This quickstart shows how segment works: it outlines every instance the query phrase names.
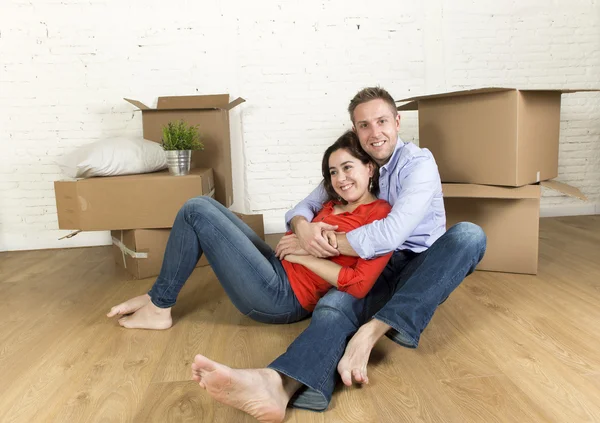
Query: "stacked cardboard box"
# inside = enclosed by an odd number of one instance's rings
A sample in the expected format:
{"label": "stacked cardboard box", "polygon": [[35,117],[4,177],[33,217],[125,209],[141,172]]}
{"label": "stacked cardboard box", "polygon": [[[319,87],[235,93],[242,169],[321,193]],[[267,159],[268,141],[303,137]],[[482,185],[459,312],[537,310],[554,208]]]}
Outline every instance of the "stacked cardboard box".
{"label": "stacked cardboard box", "polygon": [[[110,230],[113,240],[115,261],[138,279],[157,275],[160,269],[169,234],[177,213],[186,201],[192,198],[205,195],[213,197],[228,208],[233,202],[231,155],[229,124],[229,110],[243,102],[241,97],[229,103],[229,94],[202,96],[160,97],[155,110],[135,100],[125,100],[142,110],[143,138],[161,143],[162,127],[170,121],[182,119],[189,124],[200,126],[204,150],[193,154],[191,173],[184,176],[173,176],[167,171],[135,175],[91,178],[72,181],[55,181],[55,194],[60,228],[81,231]],[[237,215],[264,239],[263,215]],[[209,264],[203,256],[198,266]]]}
{"label": "stacked cardboard box", "polygon": [[558,175],[559,130],[561,94],[566,93],[597,90],[520,90],[509,88],[485,88],[408,98],[398,102],[407,102],[397,110],[419,110],[419,146],[430,150],[436,159],[442,181],[447,217],[447,227],[461,221],[468,221],[481,225],[488,238],[487,251],[478,269],[516,273],[536,274],[538,265],[539,210],[542,185],[580,199],[586,199],[579,190],[551,179]]}

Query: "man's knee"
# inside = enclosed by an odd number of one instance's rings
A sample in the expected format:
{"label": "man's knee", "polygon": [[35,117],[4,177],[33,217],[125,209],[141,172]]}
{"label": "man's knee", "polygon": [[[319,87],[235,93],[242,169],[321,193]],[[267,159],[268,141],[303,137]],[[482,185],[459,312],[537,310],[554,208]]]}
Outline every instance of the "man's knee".
{"label": "man's knee", "polygon": [[480,251],[485,251],[487,240],[486,234],[480,226],[470,222],[460,222],[451,227],[447,232],[448,236],[452,237],[454,241],[464,246],[468,246]]}

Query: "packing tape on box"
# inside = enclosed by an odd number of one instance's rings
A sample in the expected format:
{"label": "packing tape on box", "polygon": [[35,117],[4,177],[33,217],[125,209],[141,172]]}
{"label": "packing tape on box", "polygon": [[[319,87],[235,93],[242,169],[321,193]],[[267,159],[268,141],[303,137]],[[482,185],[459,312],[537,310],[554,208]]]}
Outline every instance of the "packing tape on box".
{"label": "packing tape on box", "polygon": [[59,238],[57,239],[59,240],[71,238],[81,232],[82,232],[80,229],[69,234]]}
{"label": "packing tape on box", "polygon": [[208,196],[212,198],[214,198],[215,193],[215,189],[214,188],[207,194],[205,195]]}
{"label": "packing tape on box", "polygon": [[136,252],[128,248],[123,242],[123,231],[121,231],[121,240],[120,240],[112,236],[112,241],[114,245],[115,245],[120,249],[122,253],[123,263],[125,268],[127,268],[126,259],[126,254],[133,258],[148,258],[148,253],[142,253]]}

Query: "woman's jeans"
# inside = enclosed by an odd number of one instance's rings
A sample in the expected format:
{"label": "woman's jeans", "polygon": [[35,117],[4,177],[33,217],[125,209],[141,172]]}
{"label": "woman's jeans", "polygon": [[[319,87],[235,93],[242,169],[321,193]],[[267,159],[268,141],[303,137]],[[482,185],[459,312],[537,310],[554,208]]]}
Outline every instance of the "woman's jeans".
{"label": "woman's jeans", "polygon": [[299,303],[291,287],[284,268],[272,249],[249,227],[232,212],[210,197],[203,196],[188,200],[178,213],[169,237],[160,274],[149,293],[153,304],[161,308],[173,307],[181,289],[193,271],[203,252],[228,296],[239,311],[254,320],[265,323],[289,323],[298,321],[311,315]]}
{"label": "woman's jeans", "polygon": [[422,332],[428,324],[437,308],[465,278],[473,271],[484,255],[486,247],[486,237],[481,228],[471,223],[459,223],[451,228],[425,252],[396,251],[368,295],[361,301],[348,294],[332,289],[316,304],[309,327],[289,346],[286,352],[275,360],[269,367],[298,381],[304,385],[290,401],[289,406],[319,411],[326,409],[330,401],[337,379],[337,365],[344,353],[347,343],[361,325],[373,317],[392,326],[387,336],[395,342],[405,347],[416,348]]}
{"label": "woman's jeans", "polygon": [[[408,251],[396,251],[368,295],[363,299],[357,299],[348,294],[332,289],[318,302],[309,325],[281,356],[276,359],[269,367],[304,384],[290,402],[290,406],[320,411],[328,407],[337,379],[337,365],[343,354],[347,343],[361,325],[373,317],[392,326],[387,336],[402,346],[414,348],[436,309],[477,265],[485,253],[486,237],[480,227],[470,223],[459,223],[451,228],[426,251],[418,254]],[[197,197],[187,202],[178,213],[169,238],[160,275],[149,293],[153,303],[162,309],[173,306],[181,289],[204,253],[233,304],[244,314],[260,322],[269,323],[291,323],[307,317],[311,314],[302,308],[294,295],[283,267],[272,249],[264,242],[242,221],[223,205],[208,197]]]}

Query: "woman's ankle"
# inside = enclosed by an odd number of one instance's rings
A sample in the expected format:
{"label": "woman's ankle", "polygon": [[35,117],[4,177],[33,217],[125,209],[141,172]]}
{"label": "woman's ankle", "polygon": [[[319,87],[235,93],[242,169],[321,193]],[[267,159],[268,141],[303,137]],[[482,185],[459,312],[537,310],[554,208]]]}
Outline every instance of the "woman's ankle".
{"label": "woman's ankle", "polygon": [[150,309],[150,310],[157,314],[164,315],[170,315],[171,313],[171,308],[173,307],[159,307],[156,305],[151,301],[147,304]]}

